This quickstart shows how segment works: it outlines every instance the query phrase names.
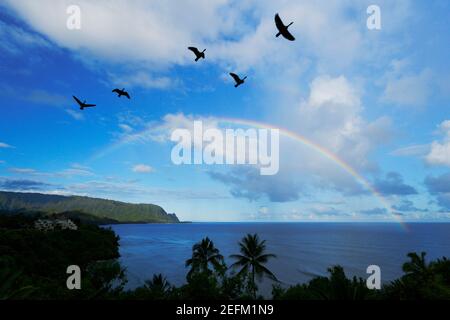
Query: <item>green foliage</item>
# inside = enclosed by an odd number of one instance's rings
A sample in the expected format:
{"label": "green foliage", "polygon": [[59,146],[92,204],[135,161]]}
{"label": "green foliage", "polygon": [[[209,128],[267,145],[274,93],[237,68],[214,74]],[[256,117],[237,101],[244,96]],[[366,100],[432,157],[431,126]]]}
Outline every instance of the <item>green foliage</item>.
{"label": "green foliage", "polygon": [[87,298],[89,299],[96,299],[101,298],[108,299],[112,299],[121,293],[127,281],[125,271],[117,260],[111,259],[112,260],[95,261],[89,264],[86,268],[86,277],[87,281],[83,284],[84,291],[91,291],[94,293]]}
{"label": "green foliage", "polygon": [[[187,281],[193,276],[200,273],[208,275],[212,274],[214,272],[223,273],[226,269],[224,262],[224,257],[222,256],[217,248],[215,248],[214,244],[207,236],[198,243],[194,244],[192,251],[192,257],[186,261],[185,266],[191,268],[187,275]],[[212,270],[208,269],[212,265]]]}
{"label": "green foliage", "polygon": [[247,286],[248,291],[252,293],[255,299],[258,288],[256,282],[256,278],[260,281],[264,275],[274,281],[278,281],[276,277],[265,265],[270,258],[275,258],[275,254],[266,254],[266,249],[265,240],[261,241],[256,233],[253,235],[249,234],[243,238],[239,244],[240,250],[240,254],[231,255],[230,257],[237,260],[231,267],[234,268],[240,267],[241,268],[238,275],[249,275]]}
{"label": "green foliage", "polygon": [[[0,300],[9,299],[113,299],[136,300],[248,300],[257,298],[257,281],[264,276],[276,281],[276,276],[264,265],[275,255],[266,253],[265,241],[261,241],[257,235],[247,235],[239,243],[240,253],[230,256],[236,260],[229,270],[226,265],[223,257],[210,239],[206,237],[192,247],[192,257],[186,261],[186,266],[190,268],[186,277],[187,283],[179,287],[172,286],[162,274],[155,275],[142,286],[132,290],[125,291],[126,278],[125,271],[117,260],[119,256],[119,245],[118,238],[111,229],[96,227],[97,219],[85,214],[67,212],[58,216],[66,219],[70,217],[76,221],[78,230],[63,230],[39,231],[34,228],[34,222],[43,215],[37,212],[27,212],[11,215],[0,211]],[[408,253],[409,260],[403,264],[404,276],[383,286],[382,290],[369,290],[363,278],[347,278],[342,266],[334,266],[328,269],[329,277],[316,277],[306,283],[283,288],[280,283],[274,284],[272,292],[273,299],[286,300],[358,300],[377,299],[414,300],[443,299],[450,300],[450,260],[444,258],[429,262],[425,259],[426,254]],[[66,286],[67,275],[66,270],[69,265],[79,265],[82,273],[82,290],[68,290]]]}
{"label": "green foliage", "polygon": [[68,212],[64,212],[55,214],[51,214],[49,217],[56,219],[69,219],[76,223],[77,224],[84,223],[82,224],[105,225],[119,224],[119,221],[109,218],[96,216],[79,211],[66,211]]}
{"label": "green foliage", "polygon": [[228,275],[224,272],[196,272],[189,277],[188,282],[177,290],[177,298],[183,300],[234,300],[241,299],[245,297],[249,298],[245,292],[245,280],[242,276],[234,275]]}
{"label": "green foliage", "polygon": [[28,286],[23,284],[22,275],[22,271],[15,271],[9,268],[5,267],[0,270],[0,300],[21,299],[25,299],[31,296],[31,295],[35,290],[34,286],[28,285]]}
{"label": "green foliage", "polygon": [[273,291],[272,291],[274,299],[293,300],[365,300],[375,296],[374,291],[368,289],[364,279],[353,277],[352,279],[348,279],[345,274],[344,269],[340,266],[334,266],[328,269],[330,276],[328,277],[316,277],[306,284],[301,284],[292,286],[285,290],[278,286],[274,286]]}
{"label": "green foliage", "polygon": [[225,275],[226,267],[223,257],[210,239],[207,237],[192,246],[192,257],[186,261],[185,265],[190,268],[190,269],[186,276],[187,284],[181,287],[179,293],[180,296],[188,299],[219,299],[221,295],[220,289],[221,285],[221,281]]}
{"label": "green foliage", "polygon": [[159,275],[154,275],[152,280],[149,280],[145,282],[145,287],[151,294],[153,296],[156,298],[161,298],[165,296],[171,291],[172,287],[165,277],[161,274],[157,274]]}
{"label": "green foliage", "polygon": [[175,223],[179,221],[175,214],[168,214],[159,206],[151,204],[131,204],[122,202],[103,199],[75,196],[69,196],[49,195],[33,193],[22,193],[4,192],[0,191],[0,210],[12,212],[23,211],[38,211],[50,214],[69,212],[73,212],[88,213],[93,216],[106,220],[107,223],[127,223],[131,222],[154,223]]}
{"label": "green foliage", "polygon": [[144,285],[133,290],[122,293],[122,298],[128,300],[163,300],[176,299],[178,298],[179,290],[172,286],[162,274],[152,276],[154,277],[150,280],[146,280]]}
{"label": "green foliage", "polygon": [[450,300],[450,261],[446,257],[427,263],[425,259],[425,252],[421,252],[419,256],[417,253],[409,253],[408,256],[411,259],[403,265],[404,276],[383,287],[382,294],[386,299],[417,300],[432,300],[441,299]]}
{"label": "green foliage", "polygon": [[[113,290],[113,283],[119,281],[124,280],[124,274],[119,264],[113,260],[119,258],[118,243],[118,238],[112,230],[98,227],[94,225],[80,224],[77,230],[56,230],[45,232],[34,229],[33,224],[36,218],[24,215],[16,216],[16,223],[11,222],[12,216],[0,215],[0,275],[1,279],[0,296],[6,298],[61,299],[82,299],[98,297],[107,297]],[[69,265],[77,265],[81,268],[82,276],[82,290],[68,290],[66,286],[67,275],[66,270]]]}
{"label": "green foliage", "polygon": [[186,285],[182,286],[180,291],[180,295],[183,299],[196,300],[217,300],[221,298],[221,289],[220,281],[219,277],[215,274],[210,272],[196,272],[190,276]]}

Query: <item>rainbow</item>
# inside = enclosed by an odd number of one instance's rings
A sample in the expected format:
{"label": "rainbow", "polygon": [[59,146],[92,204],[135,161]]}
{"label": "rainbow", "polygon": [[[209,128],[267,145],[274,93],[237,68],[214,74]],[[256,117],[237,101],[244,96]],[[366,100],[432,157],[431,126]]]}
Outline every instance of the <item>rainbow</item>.
{"label": "rainbow", "polygon": [[[300,143],[325,157],[349,174],[366,189],[373,194],[392,217],[401,225],[404,230],[407,230],[407,226],[401,217],[393,212],[391,206],[387,200],[370,182],[347,163],[331,151],[301,135],[288,129],[258,121],[245,119],[224,117],[213,118],[219,123],[225,123],[265,129],[278,129],[282,135]],[[119,140],[105,149],[96,154],[92,159],[97,159],[115,150],[128,143],[139,140],[138,139],[153,129],[145,129],[142,131],[125,137]]]}
{"label": "rainbow", "polygon": [[406,230],[407,226],[401,217],[393,212],[390,204],[380,192],[365,178],[347,163],[332,152],[322,146],[291,130],[259,121],[235,118],[222,117],[218,118],[219,122],[236,124],[250,127],[254,127],[268,129],[279,129],[280,134],[298,142],[327,158],[333,162],[353,177],[365,188],[373,194],[380,202],[390,215],[392,215],[396,221],[400,223],[402,227]]}

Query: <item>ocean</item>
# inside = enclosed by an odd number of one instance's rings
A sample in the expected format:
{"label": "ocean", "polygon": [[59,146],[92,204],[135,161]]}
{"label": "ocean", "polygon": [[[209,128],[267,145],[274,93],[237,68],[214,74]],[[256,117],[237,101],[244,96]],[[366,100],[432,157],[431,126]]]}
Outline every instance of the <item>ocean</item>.
{"label": "ocean", "polygon": [[[306,282],[316,275],[327,276],[327,268],[338,264],[342,266],[348,276],[360,276],[367,279],[366,269],[370,265],[378,265],[381,269],[382,282],[388,282],[402,275],[401,265],[407,260],[406,253],[425,251],[429,260],[445,256],[450,258],[450,223],[413,223],[403,226],[393,223],[188,223],[184,224],[127,224],[110,226],[120,237],[120,262],[127,270],[128,283],[127,288],[133,288],[141,285],[154,274],[162,272],[172,284],[179,285],[185,283],[185,276],[188,271],[184,263],[191,255],[192,246],[203,238],[208,236],[226,259],[228,266],[233,262],[228,255],[239,252],[238,241],[248,233],[258,233],[261,239],[266,240],[267,252],[275,254],[276,258],[269,261],[267,266],[278,278],[284,286]],[[264,280],[260,287],[263,294],[268,295],[271,291],[271,283]]]}

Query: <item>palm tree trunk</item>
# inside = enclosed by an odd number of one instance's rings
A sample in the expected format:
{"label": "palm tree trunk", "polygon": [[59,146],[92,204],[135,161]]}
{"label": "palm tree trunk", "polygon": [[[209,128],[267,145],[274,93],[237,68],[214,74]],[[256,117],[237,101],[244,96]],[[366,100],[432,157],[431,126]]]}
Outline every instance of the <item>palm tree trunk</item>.
{"label": "palm tree trunk", "polygon": [[253,296],[256,301],[256,291],[255,276],[255,268],[256,267],[252,266],[252,276]]}

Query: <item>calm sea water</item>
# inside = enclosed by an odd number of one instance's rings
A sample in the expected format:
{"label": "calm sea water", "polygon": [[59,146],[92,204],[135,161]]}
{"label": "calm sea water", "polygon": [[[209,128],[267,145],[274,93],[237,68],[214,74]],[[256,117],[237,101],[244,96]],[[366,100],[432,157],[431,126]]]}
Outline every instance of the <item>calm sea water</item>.
{"label": "calm sea water", "polygon": [[[266,240],[268,252],[276,254],[277,258],[270,261],[268,266],[284,284],[302,283],[311,279],[311,275],[326,275],[328,267],[338,264],[342,265],[349,276],[357,275],[366,278],[366,266],[374,264],[381,266],[382,281],[387,282],[402,275],[401,266],[406,260],[406,253],[413,251],[426,251],[428,260],[444,256],[450,257],[450,223],[409,224],[406,229],[397,224],[389,223],[226,223],[193,223],[191,224],[150,224],[116,225],[110,227],[121,237],[120,243],[121,263],[126,267],[129,281],[127,288],[137,287],[156,273],[163,273],[171,283],[179,285],[184,283],[187,270],[184,263],[191,255],[192,245],[208,235],[226,258],[228,265],[232,262],[227,256],[238,252],[238,241],[248,233],[258,233],[261,238]],[[271,285],[266,281],[261,287],[264,292],[270,292]]]}

